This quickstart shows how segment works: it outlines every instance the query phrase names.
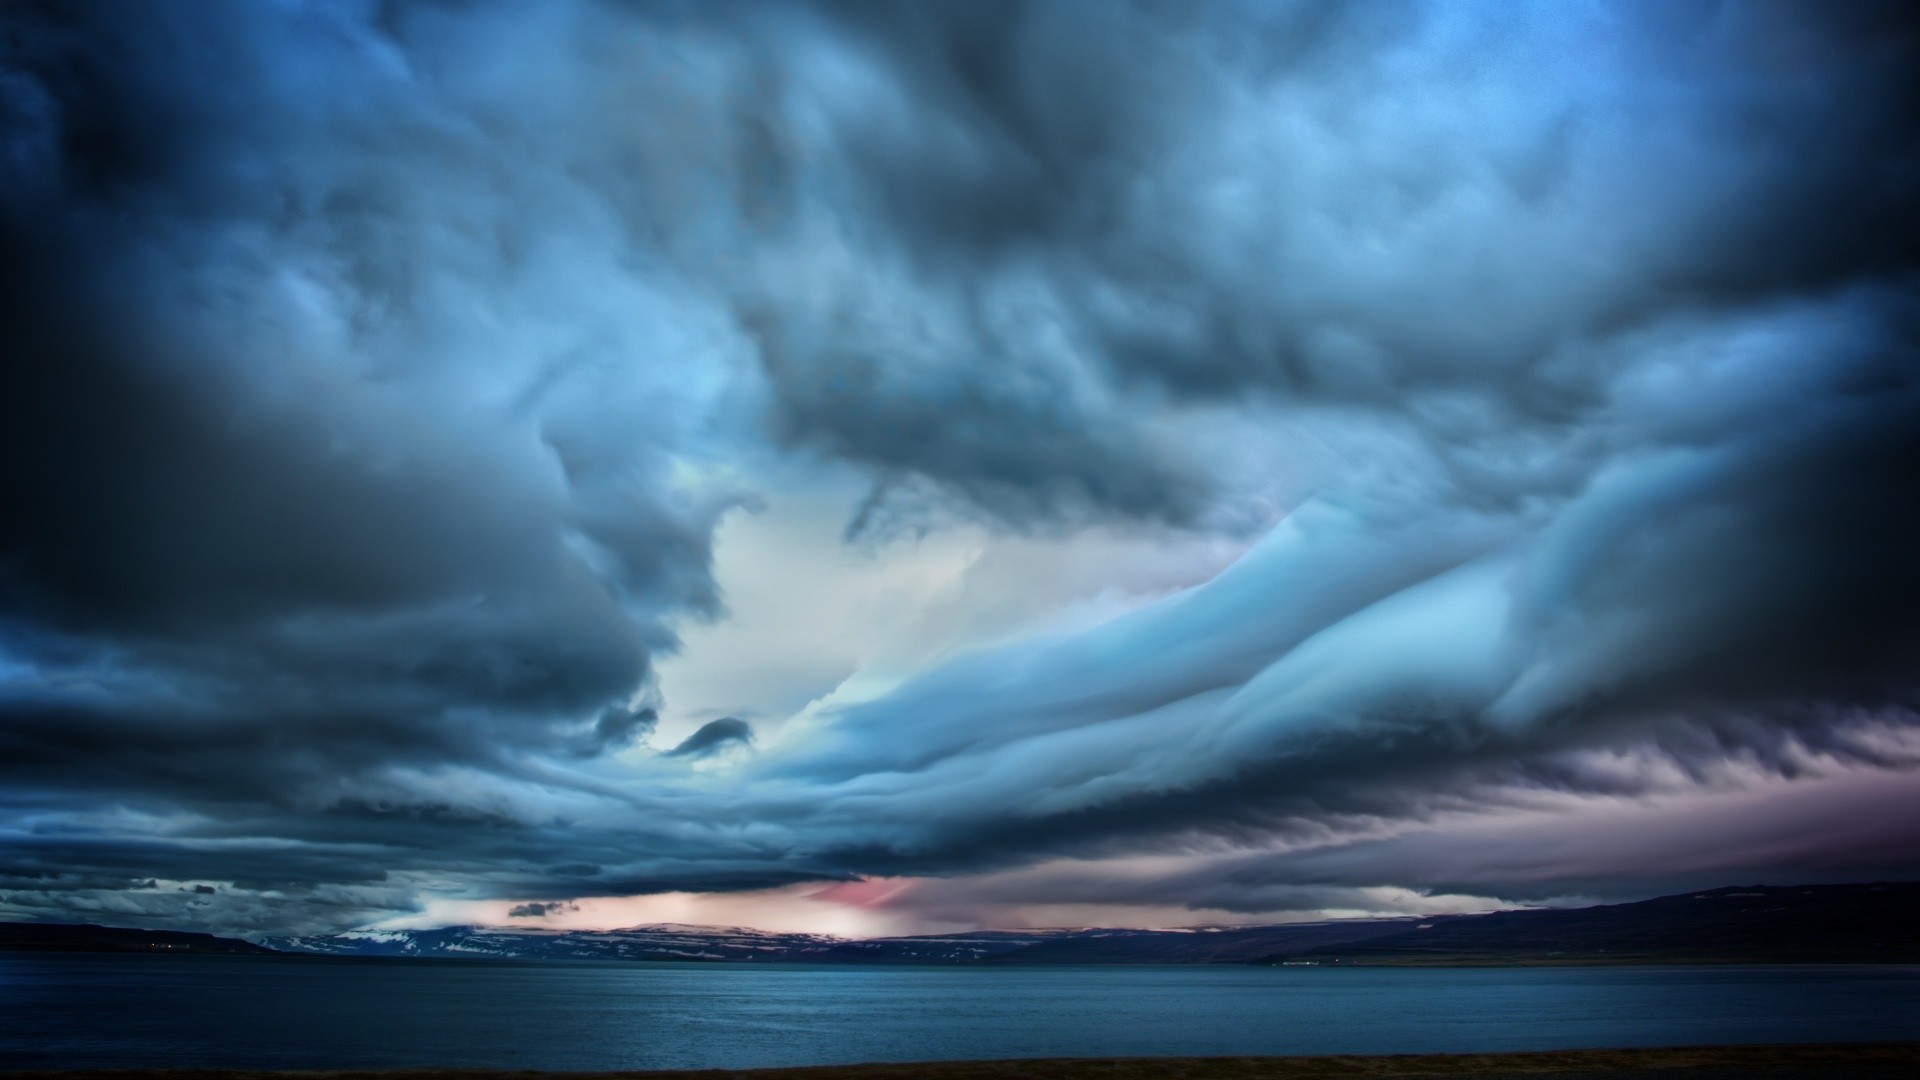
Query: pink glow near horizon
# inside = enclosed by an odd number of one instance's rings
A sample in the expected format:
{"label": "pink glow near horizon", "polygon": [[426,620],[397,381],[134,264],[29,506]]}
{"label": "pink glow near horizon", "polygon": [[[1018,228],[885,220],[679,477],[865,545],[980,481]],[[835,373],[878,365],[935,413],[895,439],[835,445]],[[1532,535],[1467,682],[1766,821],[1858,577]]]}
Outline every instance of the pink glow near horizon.
{"label": "pink glow near horizon", "polygon": [[[1271,923],[1320,918],[1473,912],[1519,904],[1498,897],[1427,892],[1401,887],[1346,884],[1351,900],[1312,910],[1237,910],[1162,901],[1155,892],[1203,892],[1206,882],[1271,860],[1284,878],[1289,860],[1314,858],[1330,850],[1223,850],[1091,860],[1058,859],[1021,868],[960,878],[880,877],[734,893],[669,893],[624,897],[587,897],[559,904],[542,916],[511,915],[523,901],[438,899],[411,916],[382,923],[383,928],[467,924],[564,929],[609,929],[654,923],[730,926],[858,938],[1000,928],[1071,926],[1167,927]],[[1726,789],[1647,799],[1576,798],[1491,814],[1459,815],[1377,838],[1382,881],[1408,870],[1428,876],[1445,867],[1480,875],[1497,868],[1472,865],[1476,850],[1522,884],[1570,869],[1552,858],[1531,865],[1521,852],[1582,851],[1573,869],[1596,877],[1690,867],[1726,879],[1715,884],[1774,883],[1744,880],[1783,852],[1802,860],[1824,849],[1844,863],[1843,837],[1870,811],[1890,830],[1920,835],[1920,774],[1843,769],[1821,778],[1760,778]],[[1593,900],[1572,889],[1548,902],[1579,903]]]}

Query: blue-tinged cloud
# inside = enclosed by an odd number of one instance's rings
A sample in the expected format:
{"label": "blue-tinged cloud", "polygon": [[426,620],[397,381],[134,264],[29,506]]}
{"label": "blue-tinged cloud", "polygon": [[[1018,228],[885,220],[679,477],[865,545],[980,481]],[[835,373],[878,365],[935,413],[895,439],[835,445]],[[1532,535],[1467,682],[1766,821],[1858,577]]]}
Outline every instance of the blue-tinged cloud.
{"label": "blue-tinged cloud", "polygon": [[[1914,38],[1898,5],[1538,5],[766,4],[737,9],[581,4],[150,4],[20,7],[0,16],[0,312],[12,344],[1,374],[0,550],[0,901],[14,911],[282,929],[362,922],[437,890],[528,899],[994,868],[1045,857],[1317,837],[1553,790],[1634,794],[1646,778],[1592,764],[1623,752],[1706,778],[1729,760],[1776,772],[1910,765],[1920,532],[1909,481],[1920,456]],[[962,519],[1067,542],[1083,527],[1266,535],[1215,581],[1088,631],[1005,643],[758,731],[754,756],[704,758],[748,734],[719,720],[667,753],[645,752],[663,707],[653,668],[686,619],[725,617],[710,565],[717,522],[754,502],[769,459],[789,473],[852,469],[872,487],[847,529],[874,543]]]}

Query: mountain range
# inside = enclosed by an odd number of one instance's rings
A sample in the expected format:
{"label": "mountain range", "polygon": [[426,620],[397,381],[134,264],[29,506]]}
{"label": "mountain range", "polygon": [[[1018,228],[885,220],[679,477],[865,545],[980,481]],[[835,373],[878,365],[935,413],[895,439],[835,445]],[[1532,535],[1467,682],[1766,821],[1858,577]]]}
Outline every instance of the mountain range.
{"label": "mountain range", "polygon": [[0,923],[0,951],[65,952],[142,952],[247,955],[273,955],[276,950],[251,942],[203,933],[109,927],[87,924]]}
{"label": "mountain range", "polygon": [[338,956],[522,960],[680,961],[851,964],[1123,964],[1252,963],[1296,965],[1424,965],[1739,962],[1920,963],[1920,882],[1855,885],[1732,887],[1616,905],[1515,910],[1476,915],[1338,920],[1261,926],[1170,929],[1097,928],[989,931],[863,939],[729,927],[652,924],[612,930],[461,926],[273,938],[256,943],[201,934],[48,924],[0,924],[0,949],[256,953]]}

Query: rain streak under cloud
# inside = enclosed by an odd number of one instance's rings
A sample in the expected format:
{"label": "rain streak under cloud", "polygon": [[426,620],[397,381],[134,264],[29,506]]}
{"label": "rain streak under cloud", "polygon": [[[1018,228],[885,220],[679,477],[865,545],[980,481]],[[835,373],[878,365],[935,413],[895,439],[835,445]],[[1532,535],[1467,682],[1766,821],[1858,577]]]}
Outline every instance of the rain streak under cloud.
{"label": "rain streak under cloud", "polygon": [[1920,872],[1920,504],[1919,36],[1902,4],[741,3],[236,3],[13,4],[0,19],[0,441],[0,914],[257,933],[460,919],[602,925],[657,917],[856,932],[976,925],[1272,921],[1325,912],[1470,910],[1755,881],[1861,880]]}

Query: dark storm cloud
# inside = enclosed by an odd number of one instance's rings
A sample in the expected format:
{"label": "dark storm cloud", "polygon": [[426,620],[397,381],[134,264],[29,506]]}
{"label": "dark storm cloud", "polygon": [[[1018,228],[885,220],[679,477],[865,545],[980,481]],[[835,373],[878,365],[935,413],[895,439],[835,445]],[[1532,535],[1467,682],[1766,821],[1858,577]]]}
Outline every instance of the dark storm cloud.
{"label": "dark storm cloud", "polygon": [[1596,389],[1590,375],[1544,364],[1568,337],[1607,330],[1665,310],[1819,291],[1910,268],[1917,234],[1909,210],[1913,117],[1895,102],[1912,87],[1912,35],[1896,5],[1859,6],[1828,20],[1795,5],[1622,5],[1617,18],[1577,29],[1546,10],[1520,10],[1493,35],[1472,13],[1384,4],[1218,5],[1183,13],[1159,4],[832,5],[913,98],[912,118],[883,116],[849,136],[858,178],[924,275],[980,301],[1023,275],[1036,279],[1099,358],[1182,393],[1242,395],[1254,385],[1325,400],[1399,401],[1427,386],[1461,384],[1564,419]]}
{"label": "dark storm cloud", "polygon": [[666,757],[687,757],[698,758],[712,755],[731,745],[750,745],[752,741],[752,728],[747,722],[733,717],[724,717],[707,722],[671,749],[665,752]]}
{"label": "dark storm cloud", "polygon": [[[501,339],[485,353],[435,340],[435,325],[470,303],[482,319],[510,316],[527,256],[454,231],[512,224],[442,208],[462,195],[444,182],[498,158],[498,149],[447,138],[403,164],[383,164],[376,148],[333,143],[422,137],[445,121],[425,102],[377,121],[379,55],[320,11],[287,26],[265,11],[135,7],[28,16],[10,37],[12,82],[49,104],[9,140],[30,172],[7,190],[7,319],[17,345],[4,386],[7,471],[4,588],[11,650],[44,671],[73,673],[115,658],[81,696],[28,686],[7,702],[20,763],[45,767],[91,751],[88,731],[33,718],[98,714],[108,742],[169,744],[163,754],[225,756],[252,739],[301,745],[295,756],[459,760],[581,742],[610,746],[639,728],[589,720],[642,685],[651,649],[671,640],[660,615],[715,604],[706,570],[708,531],[721,505],[676,505],[664,492],[669,450],[642,437],[601,459],[596,425],[658,408],[634,394],[617,406],[571,403],[551,388],[539,411],[509,409],[518,385],[582,344]],[[309,97],[300,79],[375,79],[364,101]],[[278,767],[271,751],[195,782]],[[303,29],[322,36],[311,50],[268,60]]]}
{"label": "dark storm cloud", "polygon": [[[1493,39],[1456,12],[1349,7],[1290,26],[1313,39],[1305,57],[1261,50],[1301,38],[1278,26],[1236,54],[1213,19],[1155,24],[1172,44],[1079,119],[1075,65],[1043,45],[1079,8],[1055,5],[976,23],[948,8],[883,22],[880,39],[952,124],[922,125],[928,141],[957,138],[979,174],[943,162],[944,187],[909,172],[931,155],[898,154],[889,211],[970,289],[990,293],[997,275],[1042,276],[1095,357],[1179,395],[1274,393],[1293,419],[1340,441],[1352,467],[1229,575],[1160,608],[1064,641],[1027,642],[960,661],[841,714],[818,739],[766,767],[921,811],[929,824],[885,838],[850,829],[849,864],[893,872],[993,863],[1012,847],[1066,850],[1151,830],[1317,827],[1329,820],[1419,814],[1508,785],[1633,788],[1634,778],[1585,776],[1542,757],[1597,741],[1648,739],[1689,768],[1744,754],[1790,770],[1799,752],[1907,766],[1911,755],[1877,753],[1857,729],[1910,721],[1920,583],[1907,556],[1920,532],[1902,477],[1918,463],[1914,259],[1914,37],[1896,8],[1858,9],[1829,22],[1798,6],[1625,8],[1640,32],[1590,39],[1563,23],[1524,16]],[[1162,108],[1180,110],[1185,124],[1100,122]],[[1129,15],[1086,28],[1093,56]],[[1154,95],[1164,64],[1181,71],[1180,91]],[[1001,206],[1030,211],[1014,228],[991,228]]]}
{"label": "dark storm cloud", "polygon": [[[1662,770],[1653,759],[1608,750],[1579,764],[1589,773],[1589,788],[1632,794],[1547,795],[1538,787],[1508,789],[1505,813],[1484,814],[1485,800],[1441,809],[1424,820],[1390,816],[1360,823],[1352,830],[1266,834],[1261,842],[1286,846],[1249,852],[1212,842],[1179,846],[1153,856],[1054,861],[1005,872],[918,880],[887,899],[889,910],[948,923],[1041,924],[1079,920],[1059,910],[1128,909],[1154,911],[1162,921],[1184,922],[1228,916],[1266,918],[1333,911],[1423,914],[1536,904],[1612,902],[1742,883],[1864,882],[1907,879],[1920,872],[1920,821],[1911,811],[1920,796],[1920,775],[1841,768],[1822,778],[1760,778],[1746,765],[1722,761],[1717,783]],[[1594,783],[1608,772],[1632,782]]]}
{"label": "dark storm cloud", "polygon": [[[1606,9],[1062,3],[670,5],[91,5],[12,8],[0,49],[0,316],[11,343],[0,377],[0,691],[0,902],[38,916],[94,910],[152,922],[307,930],[415,908],[423,891],[549,898],[995,867],[1050,854],[1115,854],[1209,838],[1309,838],[1555,791],[1631,794],[1738,760],[1775,775],[1910,766],[1920,531],[1909,479],[1920,462],[1914,33],[1899,5],[1631,4]],[[734,763],[698,760],[750,731],[720,719],[663,755],[645,751],[659,715],[651,669],[680,619],[721,612],[709,565],[715,523],[755,495],[736,467],[771,448],[863,469],[874,490],[850,532],[933,527],[949,513],[1060,535],[1091,522],[1237,531],[1287,515],[1236,567],[1205,586],[1090,631],[964,655],[870,700],[831,708]],[[1319,880],[1309,859],[1279,864],[1258,888],[1362,889],[1414,880],[1387,844],[1373,870]],[[1656,766],[1597,767],[1623,747]]]}
{"label": "dark storm cloud", "polygon": [[530,902],[512,906],[507,913],[509,918],[544,918],[551,914],[556,914],[577,909],[577,905],[562,901],[554,902]]}
{"label": "dark storm cloud", "polygon": [[[1647,802],[1603,800],[1578,818],[1538,813],[1501,820],[1454,820],[1388,838],[1308,847],[1291,853],[1225,857],[1149,883],[1105,882],[1112,895],[1152,895],[1164,903],[1237,911],[1311,910],[1320,904],[1300,901],[1303,892],[1399,886],[1437,895],[1474,894],[1519,902],[1632,899],[1740,882],[1797,883],[1904,879],[1920,871],[1920,829],[1912,812],[1920,793],[1912,775],[1853,775],[1784,790],[1722,791]],[[1098,876],[1067,877],[1093,888]]]}

